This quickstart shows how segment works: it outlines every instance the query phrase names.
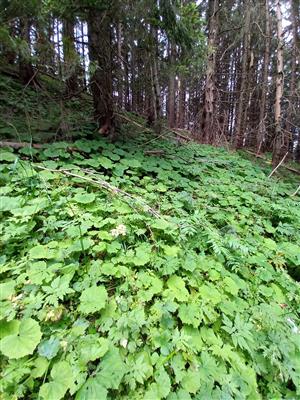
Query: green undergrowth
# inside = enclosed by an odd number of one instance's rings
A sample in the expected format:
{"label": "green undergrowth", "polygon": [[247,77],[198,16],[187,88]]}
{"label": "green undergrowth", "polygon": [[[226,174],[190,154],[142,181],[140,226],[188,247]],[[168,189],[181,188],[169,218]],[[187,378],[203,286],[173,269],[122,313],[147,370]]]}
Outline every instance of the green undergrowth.
{"label": "green undergrowth", "polygon": [[25,87],[17,80],[3,75],[0,70],[0,140],[44,142],[50,142],[62,139],[70,139],[82,137],[84,130],[89,130],[93,129],[92,101],[90,96],[82,94],[80,98],[66,99],[57,81],[46,76],[39,76],[40,87],[33,88],[32,86]]}
{"label": "green undergrowth", "polygon": [[[300,399],[300,323],[299,319],[300,217],[299,196],[290,197],[296,187],[296,181],[268,179],[264,170],[239,155],[224,150],[190,143],[182,146],[159,140],[146,144],[150,137],[141,136],[121,144],[109,144],[103,140],[78,140],[73,144],[57,143],[40,150],[25,148],[17,152],[7,149],[1,153],[1,255],[0,259],[1,285],[1,399],[86,400],[125,399],[166,400],[185,400]],[[144,150],[164,149],[164,156],[145,155]]]}

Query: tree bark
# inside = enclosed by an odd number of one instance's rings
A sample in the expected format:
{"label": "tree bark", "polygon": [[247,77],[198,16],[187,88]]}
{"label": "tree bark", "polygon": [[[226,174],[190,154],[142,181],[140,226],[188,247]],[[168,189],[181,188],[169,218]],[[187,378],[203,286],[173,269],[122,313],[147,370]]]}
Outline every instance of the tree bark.
{"label": "tree bark", "polygon": [[74,28],[75,24],[74,19],[69,19],[65,18],[63,21],[63,42],[64,64],[64,71],[66,78],[66,91],[68,95],[74,95],[78,90],[78,67],[77,52],[75,47],[75,43]]}
{"label": "tree bark", "polygon": [[256,143],[256,150],[258,154],[262,147],[266,133],[266,104],[268,88],[269,69],[270,55],[271,34],[270,21],[269,0],[265,0],[264,8],[265,22],[265,44],[264,53],[263,68],[262,85],[260,105],[260,109],[259,124],[257,132]]}
{"label": "tree bark", "polygon": [[210,0],[209,5],[209,9],[211,10],[209,20],[208,45],[208,49],[209,53],[207,61],[206,76],[204,92],[203,107],[201,119],[201,128],[200,135],[201,140],[205,143],[211,143],[213,139],[212,135],[214,134],[215,94],[215,78],[216,56],[216,51],[215,49],[218,31],[218,26],[219,22],[218,17],[218,10],[219,0]]}
{"label": "tree bark", "polygon": [[30,23],[28,17],[24,16],[24,17],[20,18],[20,38],[27,44],[28,48],[28,53],[25,57],[23,53],[24,52],[20,52],[19,57],[19,74],[21,82],[25,85],[30,85],[34,84],[35,73],[30,59],[31,56],[30,51],[30,43],[31,45],[30,36]]}
{"label": "tree bark", "polygon": [[179,101],[178,108],[178,116],[176,121],[177,125],[176,124],[177,128],[185,128],[186,105],[186,84],[184,76],[180,75],[178,85],[178,103]]}
{"label": "tree bark", "polygon": [[88,29],[89,55],[92,66],[93,72],[90,83],[94,107],[94,118],[98,123],[100,130],[105,130],[105,134],[113,127],[113,110],[112,81],[111,44],[110,21],[106,12],[102,12],[92,8],[88,12]]}
{"label": "tree bark", "polygon": [[150,31],[151,36],[153,43],[152,48],[150,52],[151,57],[150,61],[151,81],[152,81],[153,95],[154,118],[156,121],[160,119],[162,115],[161,114],[161,102],[160,95],[161,97],[159,78],[158,67],[157,63],[158,57],[157,31],[157,29],[151,26]]}
{"label": "tree bark", "polygon": [[[297,143],[296,147],[294,152],[296,161],[300,161],[300,134],[299,130],[295,129],[295,126],[298,125],[297,116],[297,111],[300,112],[300,85],[297,89],[297,77],[298,75],[300,80],[300,31],[299,33],[300,25],[300,19],[299,15],[300,1],[298,0],[290,0],[291,10],[292,34],[292,43],[293,49],[292,49],[291,72],[288,103],[287,117],[286,121],[285,126],[286,131],[290,133],[290,139]],[[293,150],[293,146],[291,146],[291,150]]]}
{"label": "tree bark", "polygon": [[281,6],[281,0],[276,0],[276,9],[277,31],[277,54],[276,85],[276,89],[274,111],[275,139],[274,137],[273,153],[272,162],[273,166],[277,165],[287,150],[288,144],[287,136],[283,130],[281,125],[282,121],[282,114],[281,105],[283,93],[283,45],[284,47],[283,40],[282,15]]}
{"label": "tree bark", "polygon": [[174,43],[170,42],[169,49],[169,64],[170,68],[169,73],[168,94],[168,124],[170,128],[174,128],[175,126],[175,72],[175,59],[176,51]]}
{"label": "tree bark", "polygon": [[250,4],[250,0],[245,0],[244,7],[245,5],[245,17],[244,28],[243,49],[241,78],[241,83],[239,100],[237,114],[235,136],[235,147],[238,149],[243,147],[244,143],[244,134],[246,115],[246,98],[248,82],[248,69],[250,46],[250,23],[251,15]]}

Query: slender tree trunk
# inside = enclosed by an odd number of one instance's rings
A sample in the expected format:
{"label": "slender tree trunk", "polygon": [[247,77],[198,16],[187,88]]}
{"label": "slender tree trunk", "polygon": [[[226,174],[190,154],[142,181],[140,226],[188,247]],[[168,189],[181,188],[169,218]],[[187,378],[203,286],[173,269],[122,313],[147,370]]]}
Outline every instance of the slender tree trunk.
{"label": "slender tree trunk", "polygon": [[211,11],[209,19],[208,47],[209,54],[207,62],[206,74],[206,78],[204,92],[203,109],[201,119],[201,140],[205,143],[212,142],[212,135],[214,134],[215,94],[215,78],[216,56],[216,50],[215,50],[218,31],[218,27],[219,21],[218,16],[218,12],[219,0],[209,0],[209,8]]}
{"label": "slender tree trunk", "polygon": [[88,29],[89,55],[93,68],[94,72],[91,77],[91,91],[93,96],[94,110],[94,116],[99,125],[100,131],[103,133],[107,133],[112,128],[113,122],[113,110],[112,81],[111,44],[110,20],[105,12],[101,12],[95,9],[90,9],[88,16]]}
{"label": "slender tree trunk", "polygon": [[171,41],[169,48],[169,63],[170,67],[169,74],[168,97],[168,121],[169,127],[174,128],[175,126],[175,55],[176,53],[175,46]]}
{"label": "slender tree trunk", "polygon": [[128,65],[129,67],[129,60],[128,53],[126,50],[126,54],[124,51],[123,55],[124,54],[123,56],[125,60],[124,67],[124,81],[125,88],[124,92],[125,98],[125,109],[126,111],[130,111],[131,110],[130,93],[129,71]]}
{"label": "slender tree trunk", "polygon": [[[291,73],[289,93],[289,101],[285,126],[286,131],[290,133],[290,137],[293,141],[293,143],[297,143],[294,153],[295,153],[295,160],[300,161],[300,132],[295,129],[295,127],[297,124],[297,113],[300,113],[300,85],[299,88],[299,95],[297,92],[297,76],[300,80],[300,31],[299,33],[300,25],[300,19],[299,15],[300,1],[298,0],[291,0],[291,19],[292,25],[293,47],[291,65]],[[290,149],[293,151],[293,148]]]}
{"label": "slender tree trunk", "polygon": [[246,112],[246,106],[247,108],[246,100],[248,81],[248,67],[250,47],[250,19],[251,15],[250,4],[250,0],[245,0],[245,15],[244,30],[243,49],[241,79],[241,83],[239,101],[237,113],[236,127],[235,136],[235,148],[242,148],[244,143]]}
{"label": "slender tree trunk", "polygon": [[20,18],[20,36],[23,41],[26,42],[28,49],[28,53],[25,57],[23,53],[24,52],[20,52],[19,57],[19,75],[22,82],[25,85],[33,84],[35,75],[33,67],[30,60],[31,56],[31,52],[30,47],[31,43],[30,36],[30,23],[28,17],[24,16],[24,17]]}
{"label": "slender tree trunk", "polygon": [[73,19],[63,19],[63,42],[64,64],[64,70],[66,78],[66,91],[68,95],[74,95],[78,90],[78,67],[77,52],[75,46],[75,40],[74,31],[75,23]]}
{"label": "slender tree trunk", "polygon": [[122,24],[119,22],[117,25],[117,51],[118,59],[117,63],[118,67],[118,105],[122,110],[124,101],[123,102],[124,84],[124,70],[122,52],[122,43],[123,39],[122,30]]}
{"label": "slender tree trunk", "polygon": [[276,9],[277,31],[277,58],[276,81],[276,90],[274,110],[275,135],[273,149],[273,153],[272,162],[273,166],[276,166],[284,155],[288,148],[288,140],[287,136],[283,130],[281,125],[282,121],[282,116],[281,105],[283,93],[283,38],[282,17],[281,2],[280,0],[276,0]]}
{"label": "slender tree trunk", "polygon": [[157,63],[158,57],[158,48],[157,41],[158,43],[157,34],[157,29],[152,27],[150,29],[150,33],[153,41],[153,45],[150,53],[151,57],[150,62],[150,67],[151,77],[153,92],[154,120],[160,120],[161,116],[161,100],[160,98],[161,96],[159,78],[158,67]]}
{"label": "slender tree trunk", "polygon": [[185,126],[186,106],[186,85],[185,78],[181,75],[179,79],[178,86],[178,103],[179,101],[178,108],[178,117],[176,123],[177,121],[177,128],[182,128],[182,130]]}
{"label": "slender tree trunk", "polygon": [[264,8],[265,22],[265,44],[263,65],[262,88],[261,92],[260,109],[259,124],[257,132],[256,145],[256,149],[259,154],[266,134],[266,103],[268,88],[269,69],[270,55],[271,34],[270,23],[269,0],[265,0]]}
{"label": "slender tree trunk", "polygon": [[81,46],[81,58],[82,62],[83,78],[83,86],[86,90],[87,85],[86,74],[86,58],[85,49],[85,45],[84,40],[85,42],[84,27],[84,23],[82,20],[80,23],[80,27],[81,41],[82,39]]}

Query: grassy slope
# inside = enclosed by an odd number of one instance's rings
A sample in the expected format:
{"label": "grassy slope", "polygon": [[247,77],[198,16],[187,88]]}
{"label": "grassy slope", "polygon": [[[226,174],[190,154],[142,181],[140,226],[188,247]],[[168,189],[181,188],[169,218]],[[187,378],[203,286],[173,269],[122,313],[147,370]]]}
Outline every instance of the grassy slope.
{"label": "grassy slope", "polygon": [[[103,140],[77,140],[71,153],[65,143],[47,145],[44,150],[1,150],[1,249],[0,268],[2,284],[0,288],[2,328],[4,333],[1,361],[5,371],[1,380],[4,399],[33,398],[38,392],[45,399],[61,398],[67,392],[77,399],[94,400],[93,392],[105,399],[171,399],[296,399],[300,396],[299,335],[299,285],[290,275],[299,280],[300,254],[300,216],[299,197],[290,197],[297,184],[293,177],[286,180],[267,179],[265,170],[236,153],[197,144],[179,146],[167,141],[157,140],[147,144],[150,135],[140,135],[120,143],[109,144]],[[18,319],[30,325],[32,342],[25,334],[21,347],[16,336],[19,327],[6,321]],[[37,169],[38,165],[51,169],[64,169],[100,182],[94,183],[60,173]],[[165,157],[144,155],[144,149],[165,149]],[[107,183],[131,195],[106,190]],[[160,217],[153,216],[150,208],[156,210]]]}

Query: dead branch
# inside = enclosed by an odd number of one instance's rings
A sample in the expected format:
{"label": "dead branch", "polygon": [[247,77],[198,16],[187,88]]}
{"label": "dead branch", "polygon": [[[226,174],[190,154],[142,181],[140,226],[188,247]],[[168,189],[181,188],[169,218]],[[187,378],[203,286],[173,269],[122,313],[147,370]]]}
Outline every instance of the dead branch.
{"label": "dead branch", "polygon": [[292,195],[292,196],[296,196],[299,191],[300,191],[300,184],[299,186],[296,190]]}
{"label": "dead branch", "polygon": [[0,141],[0,147],[10,147],[16,149],[27,147],[31,147],[34,148],[39,149],[43,148],[43,145],[39,144],[35,144],[24,142],[14,142],[4,141]]}
{"label": "dead branch", "polygon": [[271,172],[268,177],[269,178],[275,173],[277,169],[281,166],[288,154],[288,152],[286,152],[286,153],[283,157],[282,159],[278,164]]}
{"label": "dead branch", "polygon": [[167,127],[163,128],[167,131],[169,131],[173,133],[177,136],[182,138],[183,139],[187,141],[193,141],[193,139],[188,136],[181,134],[177,129],[165,128]]}
{"label": "dead branch", "polygon": [[[245,152],[254,156],[261,159],[267,163],[268,161],[265,157],[252,151],[248,150],[244,150]],[[300,175],[300,170],[298,170],[294,168],[284,165],[282,165],[282,168],[284,168],[290,171],[299,175]]]}
{"label": "dead branch", "polygon": [[36,169],[45,170],[50,172],[59,173],[64,175],[73,177],[81,179],[88,182],[99,186],[109,191],[114,194],[118,193],[125,198],[129,199],[140,205],[142,209],[148,212],[157,218],[164,219],[155,209],[151,207],[145,202],[141,199],[134,196],[124,191],[97,177],[97,179],[93,179],[89,177],[84,176],[62,169],[56,170],[58,169],[52,169],[44,167],[39,165],[35,165]]}
{"label": "dead branch", "polygon": [[144,154],[147,155],[163,155],[166,153],[164,152],[166,151],[162,150],[156,149],[158,150],[148,150],[144,151]]}
{"label": "dead branch", "polygon": [[116,115],[125,120],[128,122],[132,123],[145,131],[153,133],[152,132],[152,130],[146,127],[141,124],[138,123],[130,118],[123,115],[124,114],[116,113]]}

